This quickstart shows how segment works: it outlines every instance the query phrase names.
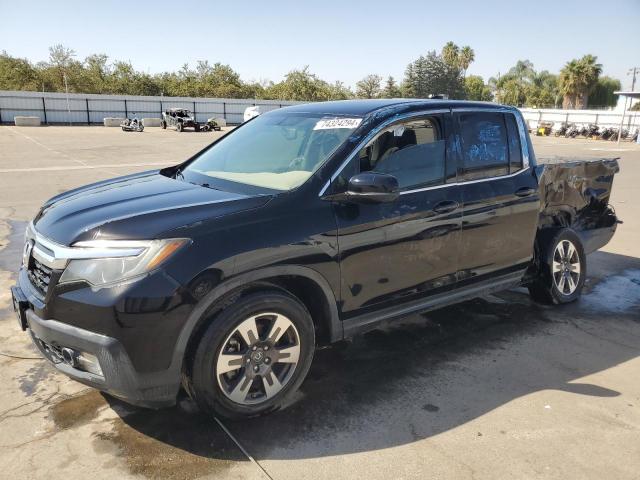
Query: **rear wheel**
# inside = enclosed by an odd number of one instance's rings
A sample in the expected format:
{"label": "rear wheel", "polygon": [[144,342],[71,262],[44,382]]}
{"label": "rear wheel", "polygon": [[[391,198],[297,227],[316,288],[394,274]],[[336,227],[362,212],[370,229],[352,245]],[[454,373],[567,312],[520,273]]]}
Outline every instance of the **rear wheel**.
{"label": "rear wheel", "polygon": [[162,129],[166,129],[167,125],[165,121],[163,121],[165,120],[161,121],[161,127]]}
{"label": "rear wheel", "polygon": [[194,359],[191,380],[191,390],[197,403],[203,410],[230,418],[236,418],[260,415],[281,408],[302,383],[309,369],[313,355],[315,342],[313,322],[306,308],[294,297],[280,291],[267,291],[248,295],[239,299],[216,316],[208,327],[198,345]]}
{"label": "rear wheel", "polygon": [[199,124],[195,124],[194,126],[194,130],[197,132],[201,131],[200,130],[200,126]]}
{"label": "rear wheel", "polygon": [[529,287],[529,292],[534,300],[542,303],[553,304],[562,304],[574,301],[580,296],[583,288],[586,274],[586,256],[579,237],[572,229],[562,228],[539,237],[540,270],[537,277]]}

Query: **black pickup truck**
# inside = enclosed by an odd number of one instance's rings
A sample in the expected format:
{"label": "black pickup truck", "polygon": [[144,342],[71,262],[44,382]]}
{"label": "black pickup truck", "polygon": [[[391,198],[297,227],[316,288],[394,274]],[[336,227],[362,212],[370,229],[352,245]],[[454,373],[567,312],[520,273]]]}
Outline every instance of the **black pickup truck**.
{"label": "black pickup truck", "polygon": [[617,160],[575,161],[538,165],[522,115],[515,109],[494,104],[435,100],[364,100],[298,105],[270,112],[252,119],[177,166],[117,178],[69,191],[47,201],[27,230],[18,284],[11,290],[19,320],[43,354],[64,374],[135,404],[158,408],[173,404],[182,386],[204,410],[229,417],[259,415],[280,407],[304,381],[317,346],[334,342],[413,312],[421,312],[499,290],[525,285],[536,301],[559,304],[577,300],[585,280],[588,254],[608,243],[619,222],[608,203]]}

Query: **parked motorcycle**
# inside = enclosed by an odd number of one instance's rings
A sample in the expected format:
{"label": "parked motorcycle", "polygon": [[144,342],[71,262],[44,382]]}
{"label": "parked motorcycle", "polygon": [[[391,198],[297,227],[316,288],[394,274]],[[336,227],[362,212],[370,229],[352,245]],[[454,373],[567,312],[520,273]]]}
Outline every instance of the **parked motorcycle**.
{"label": "parked motorcycle", "polygon": [[205,131],[221,131],[221,127],[218,124],[214,118],[209,118],[205,124],[201,126],[201,130]]}
{"label": "parked motorcycle", "polygon": [[[627,140],[629,136],[629,130],[625,128],[621,129],[620,138],[622,140]],[[612,140],[617,140],[617,134],[614,139]]]}
{"label": "parked motorcycle", "polygon": [[137,120],[139,119],[135,117],[132,119],[126,119],[121,123],[121,127],[123,131],[128,131],[143,132],[144,128],[144,126],[141,121]]}
{"label": "parked motorcycle", "polygon": [[567,122],[563,122],[558,129],[554,132],[555,137],[565,136],[565,135],[567,131],[573,124]]}
{"label": "parked motorcycle", "polygon": [[600,131],[599,135],[599,139],[604,140],[608,140],[613,134],[614,129],[613,129],[609,127],[605,127]]}
{"label": "parked motorcycle", "polygon": [[618,134],[618,129],[616,128],[612,128],[611,127],[609,136],[606,139],[610,141],[614,141],[617,140]]}
{"label": "parked motorcycle", "polygon": [[589,124],[586,128],[585,134],[585,138],[593,138],[598,136],[599,128],[597,124]]}
{"label": "parked motorcycle", "polygon": [[571,125],[567,130],[565,134],[565,138],[574,138],[579,134],[581,130],[577,125],[573,124],[571,124]]}

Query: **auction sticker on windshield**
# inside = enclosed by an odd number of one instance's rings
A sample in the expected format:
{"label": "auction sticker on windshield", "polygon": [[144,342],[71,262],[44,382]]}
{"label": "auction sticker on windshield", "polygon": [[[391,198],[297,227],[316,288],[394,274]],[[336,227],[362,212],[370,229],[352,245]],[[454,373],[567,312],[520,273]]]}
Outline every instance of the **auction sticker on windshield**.
{"label": "auction sticker on windshield", "polygon": [[323,119],[318,121],[313,130],[335,129],[342,128],[351,129],[355,129],[361,123],[362,119],[360,118],[335,118],[331,119]]}

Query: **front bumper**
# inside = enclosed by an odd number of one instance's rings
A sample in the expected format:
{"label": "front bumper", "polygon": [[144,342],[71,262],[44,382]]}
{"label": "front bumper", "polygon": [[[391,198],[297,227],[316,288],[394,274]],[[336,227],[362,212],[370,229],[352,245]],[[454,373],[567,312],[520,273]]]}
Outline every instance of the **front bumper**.
{"label": "front bumper", "polygon": [[[131,404],[153,408],[158,408],[174,405],[180,386],[180,377],[171,370],[147,373],[139,373],[134,367],[121,342],[111,337],[93,332],[52,319],[42,319],[30,308],[25,311],[26,325],[36,346],[55,368],[75,380],[110,394]],[[102,376],[65,363],[57,352],[64,348],[67,348],[97,357]]]}

